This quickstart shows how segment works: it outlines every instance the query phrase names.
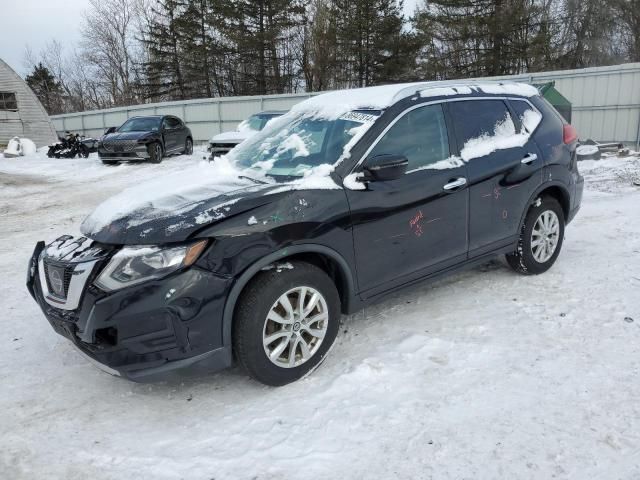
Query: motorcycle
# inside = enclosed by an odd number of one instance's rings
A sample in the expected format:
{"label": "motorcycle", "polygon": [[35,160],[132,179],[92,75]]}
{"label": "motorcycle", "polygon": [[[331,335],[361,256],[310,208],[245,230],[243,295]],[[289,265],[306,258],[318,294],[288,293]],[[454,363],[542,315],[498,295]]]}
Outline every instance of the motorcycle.
{"label": "motorcycle", "polygon": [[67,131],[65,138],[61,138],[56,144],[50,145],[47,154],[48,158],[74,158],[77,156],[84,158],[88,158],[90,151],[96,151],[97,140],[91,138],[87,139],[82,136]]}

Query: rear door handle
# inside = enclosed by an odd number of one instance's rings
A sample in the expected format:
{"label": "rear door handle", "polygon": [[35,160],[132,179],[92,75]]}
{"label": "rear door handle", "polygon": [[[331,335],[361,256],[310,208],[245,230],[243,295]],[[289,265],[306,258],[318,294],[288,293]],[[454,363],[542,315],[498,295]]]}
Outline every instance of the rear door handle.
{"label": "rear door handle", "polygon": [[463,186],[467,184],[467,179],[463,177],[460,177],[456,179],[451,181],[443,186],[444,191],[451,191]]}
{"label": "rear door handle", "polygon": [[528,165],[538,159],[537,154],[528,153],[521,161],[521,164]]}

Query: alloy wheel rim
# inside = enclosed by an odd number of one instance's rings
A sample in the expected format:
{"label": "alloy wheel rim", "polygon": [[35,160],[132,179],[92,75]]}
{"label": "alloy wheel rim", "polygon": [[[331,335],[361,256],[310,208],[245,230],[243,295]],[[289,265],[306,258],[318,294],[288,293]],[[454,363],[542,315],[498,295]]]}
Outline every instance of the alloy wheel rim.
{"label": "alloy wheel rim", "polygon": [[321,293],[312,287],[301,286],[291,289],[280,296],[269,310],[263,328],[263,342],[264,352],[272,363],[283,368],[292,368],[300,366],[312,358],[318,351],[326,334],[329,320],[327,304],[325,299]]}
{"label": "alloy wheel rim", "polygon": [[539,215],[534,225],[531,236],[531,248],[534,259],[539,263],[545,263],[553,256],[557,248],[560,234],[560,224],[557,214],[551,210],[546,210]]}

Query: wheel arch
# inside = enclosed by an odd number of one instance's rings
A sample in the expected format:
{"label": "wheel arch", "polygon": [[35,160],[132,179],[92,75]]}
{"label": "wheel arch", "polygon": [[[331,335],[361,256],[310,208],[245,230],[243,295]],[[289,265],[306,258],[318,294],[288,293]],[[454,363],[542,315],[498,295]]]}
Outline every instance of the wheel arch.
{"label": "wheel arch", "polygon": [[565,223],[568,217],[569,219],[570,209],[570,194],[566,186],[559,182],[546,182],[538,188],[530,198],[527,204],[527,207],[522,214],[519,226],[518,232],[521,232],[525,219],[530,207],[539,196],[550,196],[558,201],[562,208],[565,218]]}
{"label": "wheel arch", "polygon": [[242,293],[251,280],[265,267],[273,263],[299,260],[308,262],[317,266],[327,273],[336,285],[341,302],[341,309],[344,314],[351,311],[353,306],[357,301],[355,294],[356,289],[354,276],[346,260],[336,251],[328,247],[317,244],[304,244],[284,248],[260,259],[255,262],[240,275],[230,290],[225,303],[223,315],[223,345],[232,346],[232,327],[237,303]]}

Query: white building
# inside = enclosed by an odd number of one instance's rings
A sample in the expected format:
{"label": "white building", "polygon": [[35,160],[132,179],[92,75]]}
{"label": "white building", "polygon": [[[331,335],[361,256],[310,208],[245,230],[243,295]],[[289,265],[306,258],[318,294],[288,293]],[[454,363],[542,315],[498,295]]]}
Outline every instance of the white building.
{"label": "white building", "polygon": [[57,138],[55,129],[47,113],[34,93],[20,76],[0,58],[0,145],[6,145],[11,138],[16,136],[29,138],[39,147],[55,142]]}

